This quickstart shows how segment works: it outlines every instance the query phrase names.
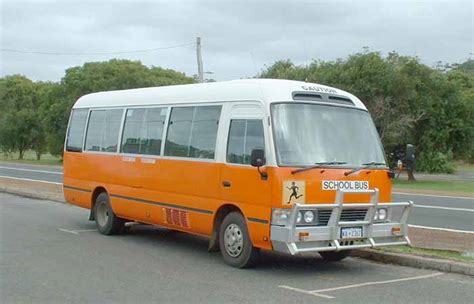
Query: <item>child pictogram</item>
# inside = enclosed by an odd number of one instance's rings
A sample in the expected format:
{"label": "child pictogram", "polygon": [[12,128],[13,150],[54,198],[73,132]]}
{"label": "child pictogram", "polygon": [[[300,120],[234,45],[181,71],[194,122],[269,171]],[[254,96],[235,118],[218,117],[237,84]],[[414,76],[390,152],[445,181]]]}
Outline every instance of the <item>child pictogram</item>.
{"label": "child pictogram", "polygon": [[302,198],[304,195],[305,191],[305,187],[304,182],[290,181],[288,181],[284,183],[283,196],[284,204],[304,203],[303,199]]}

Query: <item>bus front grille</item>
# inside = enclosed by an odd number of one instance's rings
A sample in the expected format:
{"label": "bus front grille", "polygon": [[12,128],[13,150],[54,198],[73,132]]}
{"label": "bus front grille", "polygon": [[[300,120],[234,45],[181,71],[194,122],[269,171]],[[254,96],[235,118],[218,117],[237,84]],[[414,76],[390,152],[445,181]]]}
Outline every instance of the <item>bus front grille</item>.
{"label": "bus front grille", "polygon": [[341,221],[363,221],[365,218],[367,211],[367,209],[363,208],[359,208],[361,209],[350,209],[342,210],[342,212],[340,218]]}
{"label": "bus front grille", "polygon": [[[357,209],[348,209],[342,210],[342,212],[340,217],[340,221],[345,221],[349,222],[354,221],[363,221],[365,218],[367,211],[368,210],[364,208],[361,208]],[[321,209],[319,210],[318,211],[318,226],[327,226],[328,223],[332,213],[332,209]]]}

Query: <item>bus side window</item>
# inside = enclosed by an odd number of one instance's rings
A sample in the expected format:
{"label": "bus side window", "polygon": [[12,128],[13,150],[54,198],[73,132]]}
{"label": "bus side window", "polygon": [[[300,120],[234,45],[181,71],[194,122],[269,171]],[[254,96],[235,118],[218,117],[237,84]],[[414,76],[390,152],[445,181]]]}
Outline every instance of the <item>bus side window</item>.
{"label": "bus side window", "polygon": [[112,109],[108,110],[95,110],[91,111],[86,135],[85,151],[114,152],[118,151],[117,150],[119,130],[123,111],[122,109]]}
{"label": "bus side window", "polygon": [[122,138],[122,143],[121,152],[124,153],[154,155],[160,155],[162,136],[167,110],[167,108],[135,108],[127,110]]}
{"label": "bus side window", "polygon": [[234,119],[236,120],[231,120],[229,134],[227,149],[227,163],[247,164],[250,165],[250,161],[251,151],[254,149],[264,149],[264,137],[263,124],[261,120],[254,120]]}
{"label": "bus side window", "polygon": [[76,109],[72,111],[70,124],[67,138],[66,149],[67,151],[80,152],[82,151],[83,140],[84,136],[84,132],[87,116],[89,109]]}
{"label": "bus side window", "polygon": [[174,156],[191,158],[214,159],[215,155],[215,150],[219,120],[221,112],[221,106],[195,106],[191,107],[176,107],[172,109],[166,138],[164,156]]}

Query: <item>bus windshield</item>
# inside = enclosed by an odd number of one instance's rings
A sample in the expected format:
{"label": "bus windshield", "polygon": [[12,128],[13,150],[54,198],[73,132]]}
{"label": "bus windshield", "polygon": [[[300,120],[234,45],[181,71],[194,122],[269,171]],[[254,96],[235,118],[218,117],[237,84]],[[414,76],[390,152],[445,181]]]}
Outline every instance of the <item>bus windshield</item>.
{"label": "bus windshield", "polygon": [[277,160],[279,166],[310,166],[319,163],[327,163],[338,164],[344,167],[357,167],[367,163],[385,163],[384,152],[377,132],[370,115],[366,111],[350,108],[317,104],[293,103],[281,103],[272,105],[272,114]]}

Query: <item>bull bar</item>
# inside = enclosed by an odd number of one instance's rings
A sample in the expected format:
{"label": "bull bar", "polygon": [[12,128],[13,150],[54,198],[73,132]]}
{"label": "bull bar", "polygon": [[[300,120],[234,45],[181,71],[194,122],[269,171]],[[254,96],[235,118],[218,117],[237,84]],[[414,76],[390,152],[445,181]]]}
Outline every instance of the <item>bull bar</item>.
{"label": "bull bar", "polygon": [[[295,204],[292,208],[287,223],[283,226],[271,225],[271,241],[274,250],[294,255],[306,252],[335,251],[385,246],[410,245],[410,241],[408,237],[408,226],[407,222],[409,214],[413,205],[413,201],[383,203],[379,203],[379,190],[376,188],[362,191],[337,190],[335,204]],[[326,226],[297,226],[296,219],[300,210],[317,211],[322,209],[331,209],[331,214]],[[388,220],[384,222],[376,222],[374,218],[377,208],[387,208],[390,215],[395,207],[402,209],[399,221]],[[341,221],[341,215],[343,211],[358,208],[367,209],[364,219],[355,221]],[[343,203],[346,193],[357,194],[371,194],[370,203]],[[342,239],[341,227],[362,227],[362,237]]]}

